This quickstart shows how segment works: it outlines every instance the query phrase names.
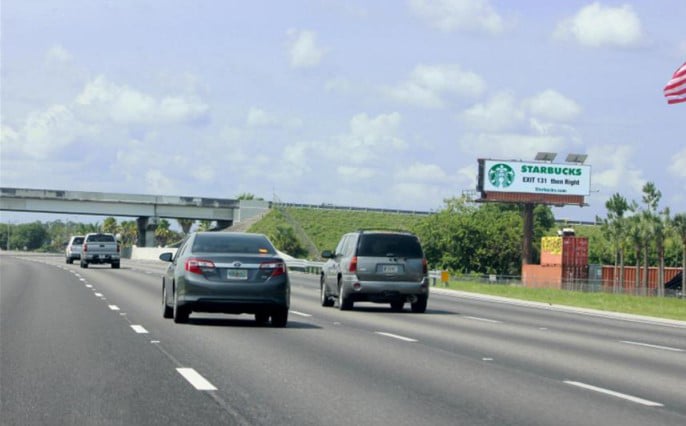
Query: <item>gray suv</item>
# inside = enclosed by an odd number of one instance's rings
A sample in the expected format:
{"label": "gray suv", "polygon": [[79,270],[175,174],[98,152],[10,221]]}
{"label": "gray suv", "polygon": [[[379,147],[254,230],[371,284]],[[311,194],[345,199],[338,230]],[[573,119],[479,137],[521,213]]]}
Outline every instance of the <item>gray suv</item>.
{"label": "gray suv", "polygon": [[333,306],[337,299],[340,310],[351,310],[355,302],[364,301],[378,303],[389,303],[393,311],[402,311],[406,302],[410,302],[413,313],[425,313],[429,294],[429,283],[427,262],[418,239],[414,234],[402,231],[361,230],[343,235],[334,252],[325,249],[321,256],[328,259],[322,269],[320,280],[320,294],[322,306]]}

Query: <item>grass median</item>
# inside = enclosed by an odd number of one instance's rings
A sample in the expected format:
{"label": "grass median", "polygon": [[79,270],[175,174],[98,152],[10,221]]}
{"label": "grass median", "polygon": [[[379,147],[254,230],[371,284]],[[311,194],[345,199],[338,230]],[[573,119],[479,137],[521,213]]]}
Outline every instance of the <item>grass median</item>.
{"label": "grass median", "polygon": [[552,289],[528,288],[517,285],[487,284],[459,281],[450,281],[447,287],[439,283],[435,284],[437,288],[446,288],[463,291],[538,302],[615,312],[648,316],[686,321],[686,299],[680,299],[672,297],[661,298],[657,297],[645,297],[621,294],[589,293]]}

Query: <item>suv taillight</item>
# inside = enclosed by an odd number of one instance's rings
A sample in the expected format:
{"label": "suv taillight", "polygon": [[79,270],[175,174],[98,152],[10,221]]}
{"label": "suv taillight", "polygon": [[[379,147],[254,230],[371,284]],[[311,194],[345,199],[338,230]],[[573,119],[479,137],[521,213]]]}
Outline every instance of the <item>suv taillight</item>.
{"label": "suv taillight", "polygon": [[270,277],[274,277],[282,275],[286,272],[286,266],[283,262],[275,261],[267,261],[260,264],[260,269],[271,269],[272,272]]}
{"label": "suv taillight", "polygon": [[186,271],[197,274],[203,274],[204,270],[214,269],[215,265],[212,261],[204,259],[196,258],[188,258],[185,262],[184,266]]}
{"label": "suv taillight", "polygon": [[87,245],[85,242],[82,246],[82,250],[84,253],[87,252]]}
{"label": "suv taillight", "polygon": [[422,261],[422,266],[423,274],[427,274],[428,272],[428,263],[426,258],[423,258]]}
{"label": "suv taillight", "polygon": [[349,272],[356,272],[357,268],[358,259],[357,256],[353,256],[351,259],[349,266]]}

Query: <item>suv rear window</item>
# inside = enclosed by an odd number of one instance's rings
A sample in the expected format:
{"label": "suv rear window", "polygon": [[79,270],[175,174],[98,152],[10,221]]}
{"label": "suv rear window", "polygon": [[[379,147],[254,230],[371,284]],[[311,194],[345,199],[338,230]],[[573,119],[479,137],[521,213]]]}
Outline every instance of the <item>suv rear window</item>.
{"label": "suv rear window", "polygon": [[94,234],[96,235],[91,235],[87,237],[87,241],[90,242],[114,242],[115,240],[113,235],[101,234]]}
{"label": "suv rear window", "polygon": [[423,255],[420,244],[416,236],[399,234],[362,234],[358,245],[357,256],[382,257],[395,257],[422,258]]}

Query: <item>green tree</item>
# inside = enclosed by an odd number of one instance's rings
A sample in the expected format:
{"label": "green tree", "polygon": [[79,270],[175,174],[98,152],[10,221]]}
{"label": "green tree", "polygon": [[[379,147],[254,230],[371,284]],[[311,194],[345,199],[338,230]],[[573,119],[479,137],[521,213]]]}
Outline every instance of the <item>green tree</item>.
{"label": "green tree", "polygon": [[119,227],[117,223],[117,220],[113,217],[108,217],[103,221],[102,228],[103,232],[107,233],[116,234],[119,232]]}
{"label": "green tree", "polygon": [[213,227],[213,221],[209,220],[200,220],[199,222],[198,231],[208,231],[212,229]]}
{"label": "green tree", "polygon": [[160,220],[155,230],[155,237],[158,245],[162,246],[166,246],[168,242],[172,240],[175,236],[173,232],[170,228],[170,223],[165,219],[160,219]]}
{"label": "green tree", "polygon": [[31,250],[36,250],[44,246],[49,244],[49,235],[45,227],[39,222],[33,222],[35,223],[17,225],[13,233],[10,238],[10,244],[12,248]]}
{"label": "green tree", "polygon": [[177,221],[181,227],[184,234],[187,235],[190,231],[192,227],[192,226],[195,222],[195,220],[193,219],[182,218],[178,218]]}
{"label": "green tree", "polygon": [[[624,288],[624,254],[626,239],[627,225],[625,215],[629,209],[629,204],[627,200],[617,192],[605,204],[607,211],[607,219],[604,220],[602,227],[607,238],[612,242],[614,253],[614,270],[613,291],[617,292],[619,288]],[[616,272],[619,264],[619,274]]]}
{"label": "green tree", "polygon": [[138,229],[136,221],[123,221],[120,226],[120,234],[121,242],[124,247],[130,247],[134,245],[137,241],[138,235]]}
{"label": "green tree", "polygon": [[682,297],[686,299],[686,213],[680,213],[675,215],[671,223],[672,227],[678,238],[681,242],[682,254],[682,259],[681,263],[682,271]]}
{"label": "green tree", "polygon": [[278,225],[274,233],[270,235],[270,239],[276,247],[278,249],[296,258],[304,258],[308,253],[296,236],[295,230],[290,225]]}

